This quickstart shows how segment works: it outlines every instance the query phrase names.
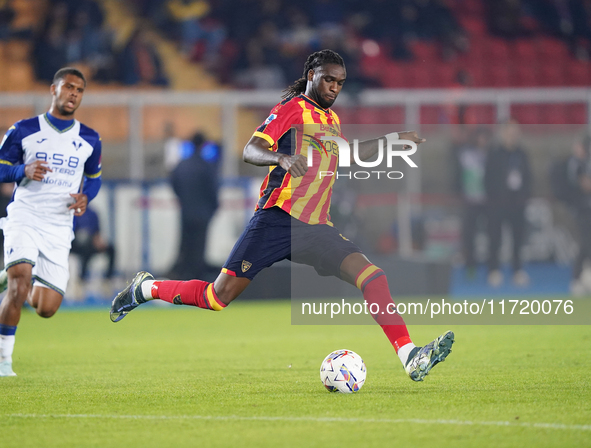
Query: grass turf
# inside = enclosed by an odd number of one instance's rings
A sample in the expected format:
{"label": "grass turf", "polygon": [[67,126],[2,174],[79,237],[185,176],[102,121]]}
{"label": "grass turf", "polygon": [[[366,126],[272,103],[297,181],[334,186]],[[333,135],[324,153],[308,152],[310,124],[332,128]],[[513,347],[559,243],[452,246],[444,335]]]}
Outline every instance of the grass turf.
{"label": "grass turf", "polygon": [[[591,446],[591,326],[455,326],[456,344],[448,360],[435,368],[422,384],[408,380],[392,348],[378,326],[291,326],[289,302],[237,303],[218,313],[179,307],[174,309],[140,308],[118,324],[110,323],[107,310],[63,311],[47,321],[25,311],[18,329],[14,365],[18,378],[0,378],[0,445],[4,447],[80,447],[307,446],[495,446]],[[328,394],[319,380],[319,364],[330,351],[344,347],[355,351],[363,357],[369,370],[366,384],[357,395]],[[416,344],[426,343],[449,328],[418,325],[409,329]]]}

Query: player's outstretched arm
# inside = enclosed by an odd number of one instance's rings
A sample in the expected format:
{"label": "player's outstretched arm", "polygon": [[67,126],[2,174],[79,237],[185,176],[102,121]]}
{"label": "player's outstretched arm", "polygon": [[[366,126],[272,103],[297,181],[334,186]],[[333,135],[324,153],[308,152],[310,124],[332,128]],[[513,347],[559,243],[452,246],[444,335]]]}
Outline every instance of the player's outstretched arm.
{"label": "player's outstretched arm", "polygon": [[[377,154],[379,147],[379,140],[387,138],[385,136],[374,139],[365,141],[359,143],[359,156],[360,160],[364,161],[369,159]],[[426,139],[420,137],[416,131],[404,131],[402,132],[398,132],[398,139],[403,140],[409,140],[417,144],[425,143]],[[351,151],[351,163],[355,165],[355,161],[353,157],[353,151]]]}
{"label": "player's outstretched arm", "polygon": [[280,154],[274,151],[270,150],[270,145],[266,140],[260,137],[253,136],[246,145],[243,151],[243,160],[248,163],[258,166],[268,166],[279,165],[294,177],[299,177],[304,175],[308,169],[306,158],[300,155],[288,156],[290,155]]}

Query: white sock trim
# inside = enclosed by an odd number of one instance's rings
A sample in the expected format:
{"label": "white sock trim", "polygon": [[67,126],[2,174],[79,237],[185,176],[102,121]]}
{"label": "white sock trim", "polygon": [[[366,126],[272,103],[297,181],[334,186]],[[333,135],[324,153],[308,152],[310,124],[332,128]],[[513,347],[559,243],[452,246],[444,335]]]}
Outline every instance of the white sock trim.
{"label": "white sock trim", "polygon": [[142,281],[141,288],[142,294],[145,300],[147,301],[154,300],[151,293],[151,289],[155,281],[153,280],[147,280],[143,282]]}
{"label": "white sock trim", "polygon": [[12,363],[12,356],[14,348],[15,342],[15,335],[0,335],[0,362],[8,361],[8,362]]}
{"label": "white sock trim", "polygon": [[398,353],[397,353],[399,358],[404,366],[406,366],[406,363],[408,359],[408,357],[411,351],[416,347],[414,343],[411,342],[399,348]]}

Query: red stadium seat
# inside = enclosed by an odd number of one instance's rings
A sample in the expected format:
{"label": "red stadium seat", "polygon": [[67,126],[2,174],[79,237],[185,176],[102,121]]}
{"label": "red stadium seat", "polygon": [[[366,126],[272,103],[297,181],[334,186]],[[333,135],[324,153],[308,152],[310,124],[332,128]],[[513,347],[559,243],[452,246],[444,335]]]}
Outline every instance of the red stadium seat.
{"label": "red stadium seat", "polygon": [[574,60],[569,62],[566,66],[566,84],[569,86],[587,86],[591,85],[591,80],[589,66],[590,64],[586,62],[574,61]]}
{"label": "red stadium seat", "polygon": [[530,39],[521,39],[516,41],[511,45],[510,50],[510,55],[512,62],[512,64],[516,65],[521,64],[535,64],[538,58],[538,54],[536,46],[534,41]]}
{"label": "red stadium seat", "polygon": [[540,85],[545,86],[551,86],[555,87],[560,86],[564,86],[566,81],[564,68],[561,64],[557,64],[552,61],[546,61],[546,63],[540,67],[539,72],[539,79]]}
{"label": "red stadium seat", "polygon": [[539,108],[539,124],[567,124],[568,122],[566,111],[566,108],[564,104],[542,104],[538,106]]}
{"label": "red stadium seat", "polygon": [[496,123],[496,114],[495,107],[491,105],[485,105],[475,104],[471,105],[465,106],[464,111],[464,123],[469,124],[492,124]]}
{"label": "red stadium seat", "polygon": [[566,124],[588,124],[587,111],[587,105],[583,103],[579,104],[569,104],[565,106]]}
{"label": "red stadium seat", "polygon": [[432,61],[436,61],[441,59],[440,54],[441,54],[441,50],[439,45],[434,43],[428,42],[418,41],[414,41],[408,46],[414,56],[415,60],[428,63]]}
{"label": "red stadium seat", "polygon": [[406,87],[407,70],[405,69],[404,64],[389,62],[386,66],[385,64],[383,71],[379,73],[382,84],[387,88],[402,88]]}
{"label": "red stadium seat", "polygon": [[570,57],[569,51],[565,43],[561,40],[552,38],[545,37],[537,40],[537,47],[538,51],[542,58],[547,60],[550,59],[555,61],[559,60],[562,61]]}
{"label": "red stadium seat", "polygon": [[413,88],[426,88],[430,87],[431,79],[433,75],[432,70],[432,64],[417,62],[405,64],[406,77],[406,87]]}
{"label": "red stadium seat", "polygon": [[518,64],[513,67],[512,85],[520,87],[534,87],[539,85],[540,83],[538,76],[538,71],[537,67],[529,64],[527,65],[522,65]]}
{"label": "red stadium seat", "polygon": [[486,23],[481,19],[477,17],[465,15],[459,17],[459,21],[461,25],[470,35],[475,36],[481,36],[486,34],[487,30]]}
{"label": "red stadium seat", "polygon": [[540,119],[539,114],[539,106],[534,104],[529,104],[525,105],[512,105],[511,110],[511,116],[515,118],[519,123],[524,124],[538,124]]}
{"label": "red stadium seat", "polygon": [[509,87],[513,85],[511,81],[511,72],[507,64],[502,64],[485,68],[485,81],[488,86],[495,87]]}
{"label": "red stadium seat", "polygon": [[508,60],[509,56],[509,46],[506,40],[497,38],[488,39],[486,52],[483,56],[495,62],[503,62]]}

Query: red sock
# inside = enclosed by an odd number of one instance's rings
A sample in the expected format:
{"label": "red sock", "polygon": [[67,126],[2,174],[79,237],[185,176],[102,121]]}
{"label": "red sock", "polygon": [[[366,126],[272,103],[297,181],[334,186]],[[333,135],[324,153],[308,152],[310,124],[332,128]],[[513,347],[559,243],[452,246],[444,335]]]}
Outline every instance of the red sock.
{"label": "red sock", "polygon": [[218,311],[225,309],[226,305],[220,301],[216,294],[212,283],[199,280],[191,280],[189,281],[155,281],[151,289],[152,297],[159,299],[178,305],[188,305]]}
{"label": "red sock", "polygon": [[356,285],[362,292],[365,300],[370,308],[373,303],[377,304],[379,308],[373,307],[380,310],[378,314],[372,315],[376,321],[381,327],[397,353],[399,348],[411,342],[407,328],[402,317],[398,314],[389,314],[386,312],[388,305],[391,309],[394,303],[392,300],[387,280],[383,271],[379,268],[372,264],[369,264],[361,270],[356,279]]}

